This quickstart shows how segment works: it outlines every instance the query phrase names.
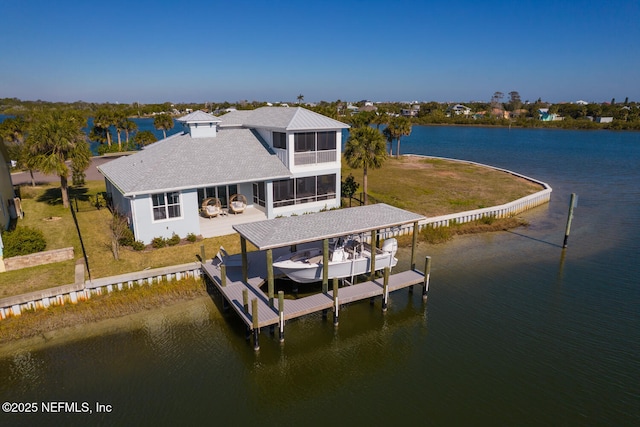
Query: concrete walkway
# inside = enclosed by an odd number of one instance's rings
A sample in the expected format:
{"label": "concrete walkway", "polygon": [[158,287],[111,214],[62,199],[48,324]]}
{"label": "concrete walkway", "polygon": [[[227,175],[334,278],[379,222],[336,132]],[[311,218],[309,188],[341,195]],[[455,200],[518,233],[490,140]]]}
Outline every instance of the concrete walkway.
{"label": "concrete walkway", "polygon": [[[104,177],[102,175],[97,169],[96,167],[122,156],[120,155],[112,155],[106,156],[93,157],[89,167],[85,172],[87,182],[88,181],[103,181]],[[31,178],[30,174],[27,170],[26,172],[18,172],[10,174],[13,185],[31,184]],[[37,171],[34,174],[36,185],[51,182],[59,182],[60,178],[56,175],[47,175]]]}

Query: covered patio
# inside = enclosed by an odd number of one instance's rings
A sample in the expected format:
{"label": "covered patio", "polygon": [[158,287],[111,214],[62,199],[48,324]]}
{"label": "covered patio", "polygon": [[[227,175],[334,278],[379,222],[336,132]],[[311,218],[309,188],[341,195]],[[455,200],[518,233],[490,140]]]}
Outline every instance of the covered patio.
{"label": "covered patio", "polygon": [[200,215],[199,217],[200,233],[203,238],[207,238],[233,234],[236,232],[232,226],[242,224],[265,220],[267,219],[266,214],[260,209],[252,207],[247,207],[242,214],[227,213],[211,218],[207,218]]}

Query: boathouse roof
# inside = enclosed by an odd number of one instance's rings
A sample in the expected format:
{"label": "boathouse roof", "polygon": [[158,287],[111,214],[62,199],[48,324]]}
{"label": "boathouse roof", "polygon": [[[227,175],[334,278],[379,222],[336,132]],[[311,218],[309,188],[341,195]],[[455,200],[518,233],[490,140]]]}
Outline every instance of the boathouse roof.
{"label": "boathouse roof", "polygon": [[317,241],[325,239],[396,227],[426,219],[424,216],[382,203],[372,205],[334,210],[298,216],[287,217],[236,225],[232,226],[239,234],[261,250],[271,249],[291,245]]}

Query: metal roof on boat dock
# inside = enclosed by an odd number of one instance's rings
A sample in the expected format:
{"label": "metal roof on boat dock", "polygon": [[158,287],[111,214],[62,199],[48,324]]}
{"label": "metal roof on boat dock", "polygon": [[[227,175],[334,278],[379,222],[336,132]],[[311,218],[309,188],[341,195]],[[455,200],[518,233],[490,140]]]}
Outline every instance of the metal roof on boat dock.
{"label": "metal roof on boat dock", "polygon": [[384,204],[376,204],[328,211],[298,216],[287,217],[236,225],[232,226],[237,232],[260,250],[271,249],[291,245],[299,244],[337,237],[396,227],[417,222],[425,219],[425,216]]}

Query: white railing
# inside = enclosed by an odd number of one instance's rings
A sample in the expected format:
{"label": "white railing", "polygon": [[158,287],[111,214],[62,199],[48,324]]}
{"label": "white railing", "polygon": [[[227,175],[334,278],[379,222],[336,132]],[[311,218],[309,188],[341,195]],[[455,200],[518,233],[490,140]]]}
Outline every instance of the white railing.
{"label": "white railing", "polygon": [[335,162],[337,161],[337,150],[324,150],[320,151],[314,151],[294,153],[294,162],[296,166]]}

